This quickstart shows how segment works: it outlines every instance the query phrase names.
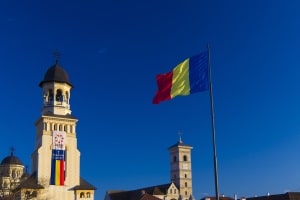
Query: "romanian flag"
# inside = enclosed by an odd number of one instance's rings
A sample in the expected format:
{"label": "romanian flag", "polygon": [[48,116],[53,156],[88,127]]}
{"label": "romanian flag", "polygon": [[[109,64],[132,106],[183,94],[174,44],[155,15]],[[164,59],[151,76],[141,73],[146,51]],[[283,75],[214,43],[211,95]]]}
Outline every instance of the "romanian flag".
{"label": "romanian flag", "polygon": [[153,99],[153,103],[156,104],[160,103],[162,101],[169,100],[179,95],[184,96],[192,94],[198,92],[206,91],[209,87],[208,64],[208,52],[203,52],[203,53],[193,56],[185,60],[179,64],[170,72],[163,74],[159,74],[156,78],[158,87],[158,91]]}
{"label": "romanian flag", "polygon": [[52,150],[52,160],[51,177],[51,185],[64,185],[65,177],[65,160],[64,156],[65,152],[64,150]]}
{"label": "romanian flag", "polygon": [[52,157],[51,176],[51,180],[50,184],[53,185],[64,185],[66,170],[65,171],[66,157],[65,145],[66,139],[66,133],[63,131],[53,131],[52,140],[52,148],[53,146],[52,153]]}

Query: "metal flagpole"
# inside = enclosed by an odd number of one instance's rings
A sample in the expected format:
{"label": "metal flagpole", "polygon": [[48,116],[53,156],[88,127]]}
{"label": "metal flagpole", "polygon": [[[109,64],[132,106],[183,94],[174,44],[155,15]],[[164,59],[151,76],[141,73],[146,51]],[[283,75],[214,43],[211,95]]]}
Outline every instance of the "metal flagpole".
{"label": "metal flagpole", "polygon": [[210,97],[211,111],[212,129],[213,146],[214,160],[214,170],[215,184],[215,188],[216,200],[219,200],[218,182],[218,176],[217,161],[216,144],[215,128],[214,113],[213,95],[212,84],[212,74],[210,62],[210,48],[209,44],[207,45],[208,51],[208,59],[209,77],[209,83]]}

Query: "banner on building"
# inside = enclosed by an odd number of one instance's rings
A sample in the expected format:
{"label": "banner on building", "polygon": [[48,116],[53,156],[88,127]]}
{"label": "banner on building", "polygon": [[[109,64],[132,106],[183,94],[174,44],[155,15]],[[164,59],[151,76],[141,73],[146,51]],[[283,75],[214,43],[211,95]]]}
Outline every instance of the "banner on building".
{"label": "banner on building", "polygon": [[51,185],[64,185],[65,177],[65,152],[66,136],[66,132],[62,131],[53,131],[52,142],[52,149],[51,178]]}

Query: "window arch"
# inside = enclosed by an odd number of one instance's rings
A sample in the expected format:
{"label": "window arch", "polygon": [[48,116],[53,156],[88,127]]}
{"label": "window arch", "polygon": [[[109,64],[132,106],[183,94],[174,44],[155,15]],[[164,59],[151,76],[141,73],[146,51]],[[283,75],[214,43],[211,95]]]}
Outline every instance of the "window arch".
{"label": "window arch", "polygon": [[184,161],[188,161],[188,159],[186,155],[184,155],[183,158]]}
{"label": "window arch", "polygon": [[185,187],[189,186],[188,185],[186,181],[185,183]]}
{"label": "window arch", "polygon": [[87,192],[86,195],[87,198],[90,198],[91,196],[90,192]]}
{"label": "window arch", "polygon": [[27,198],[25,199],[30,198],[30,191],[26,191],[25,194],[25,198]]}
{"label": "window arch", "polygon": [[49,98],[48,99],[50,102],[53,101],[53,90],[51,89],[50,88],[48,92],[49,94]]}
{"label": "window arch", "polygon": [[62,102],[63,100],[62,90],[60,89],[59,88],[56,92],[56,101]]}
{"label": "window arch", "polygon": [[57,130],[57,124],[54,124],[54,130]]}
{"label": "window arch", "polygon": [[69,94],[67,90],[65,94],[66,95],[66,99],[65,100],[67,104],[69,101]]}
{"label": "window arch", "polygon": [[84,192],[81,192],[80,194],[80,198],[85,198]]}
{"label": "window arch", "polygon": [[187,178],[187,174],[183,175],[186,177],[184,178]]}

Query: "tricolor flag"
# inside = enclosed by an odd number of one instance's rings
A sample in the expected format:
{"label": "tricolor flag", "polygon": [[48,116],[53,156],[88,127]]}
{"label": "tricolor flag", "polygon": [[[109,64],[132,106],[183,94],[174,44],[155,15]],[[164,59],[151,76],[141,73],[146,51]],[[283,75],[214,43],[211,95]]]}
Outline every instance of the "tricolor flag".
{"label": "tricolor flag", "polygon": [[65,177],[65,149],[66,137],[66,133],[63,131],[53,131],[52,142],[52,157],[51,176],[51,185],[64,185]]}
{"label": "tricolor flag", "polygon": [[209,89],[209,85],[208,62],[208,52],[203,52],[203,53],[193,56],[185,60],[179,64],[170,72],[164,74],[160,74],[156,77],[158,89],[154,98],[153,99],[153,103],[156,104],[160,103],[162,101],[169,100],[179,95],[184,96],[199,92],[205,91]]}

